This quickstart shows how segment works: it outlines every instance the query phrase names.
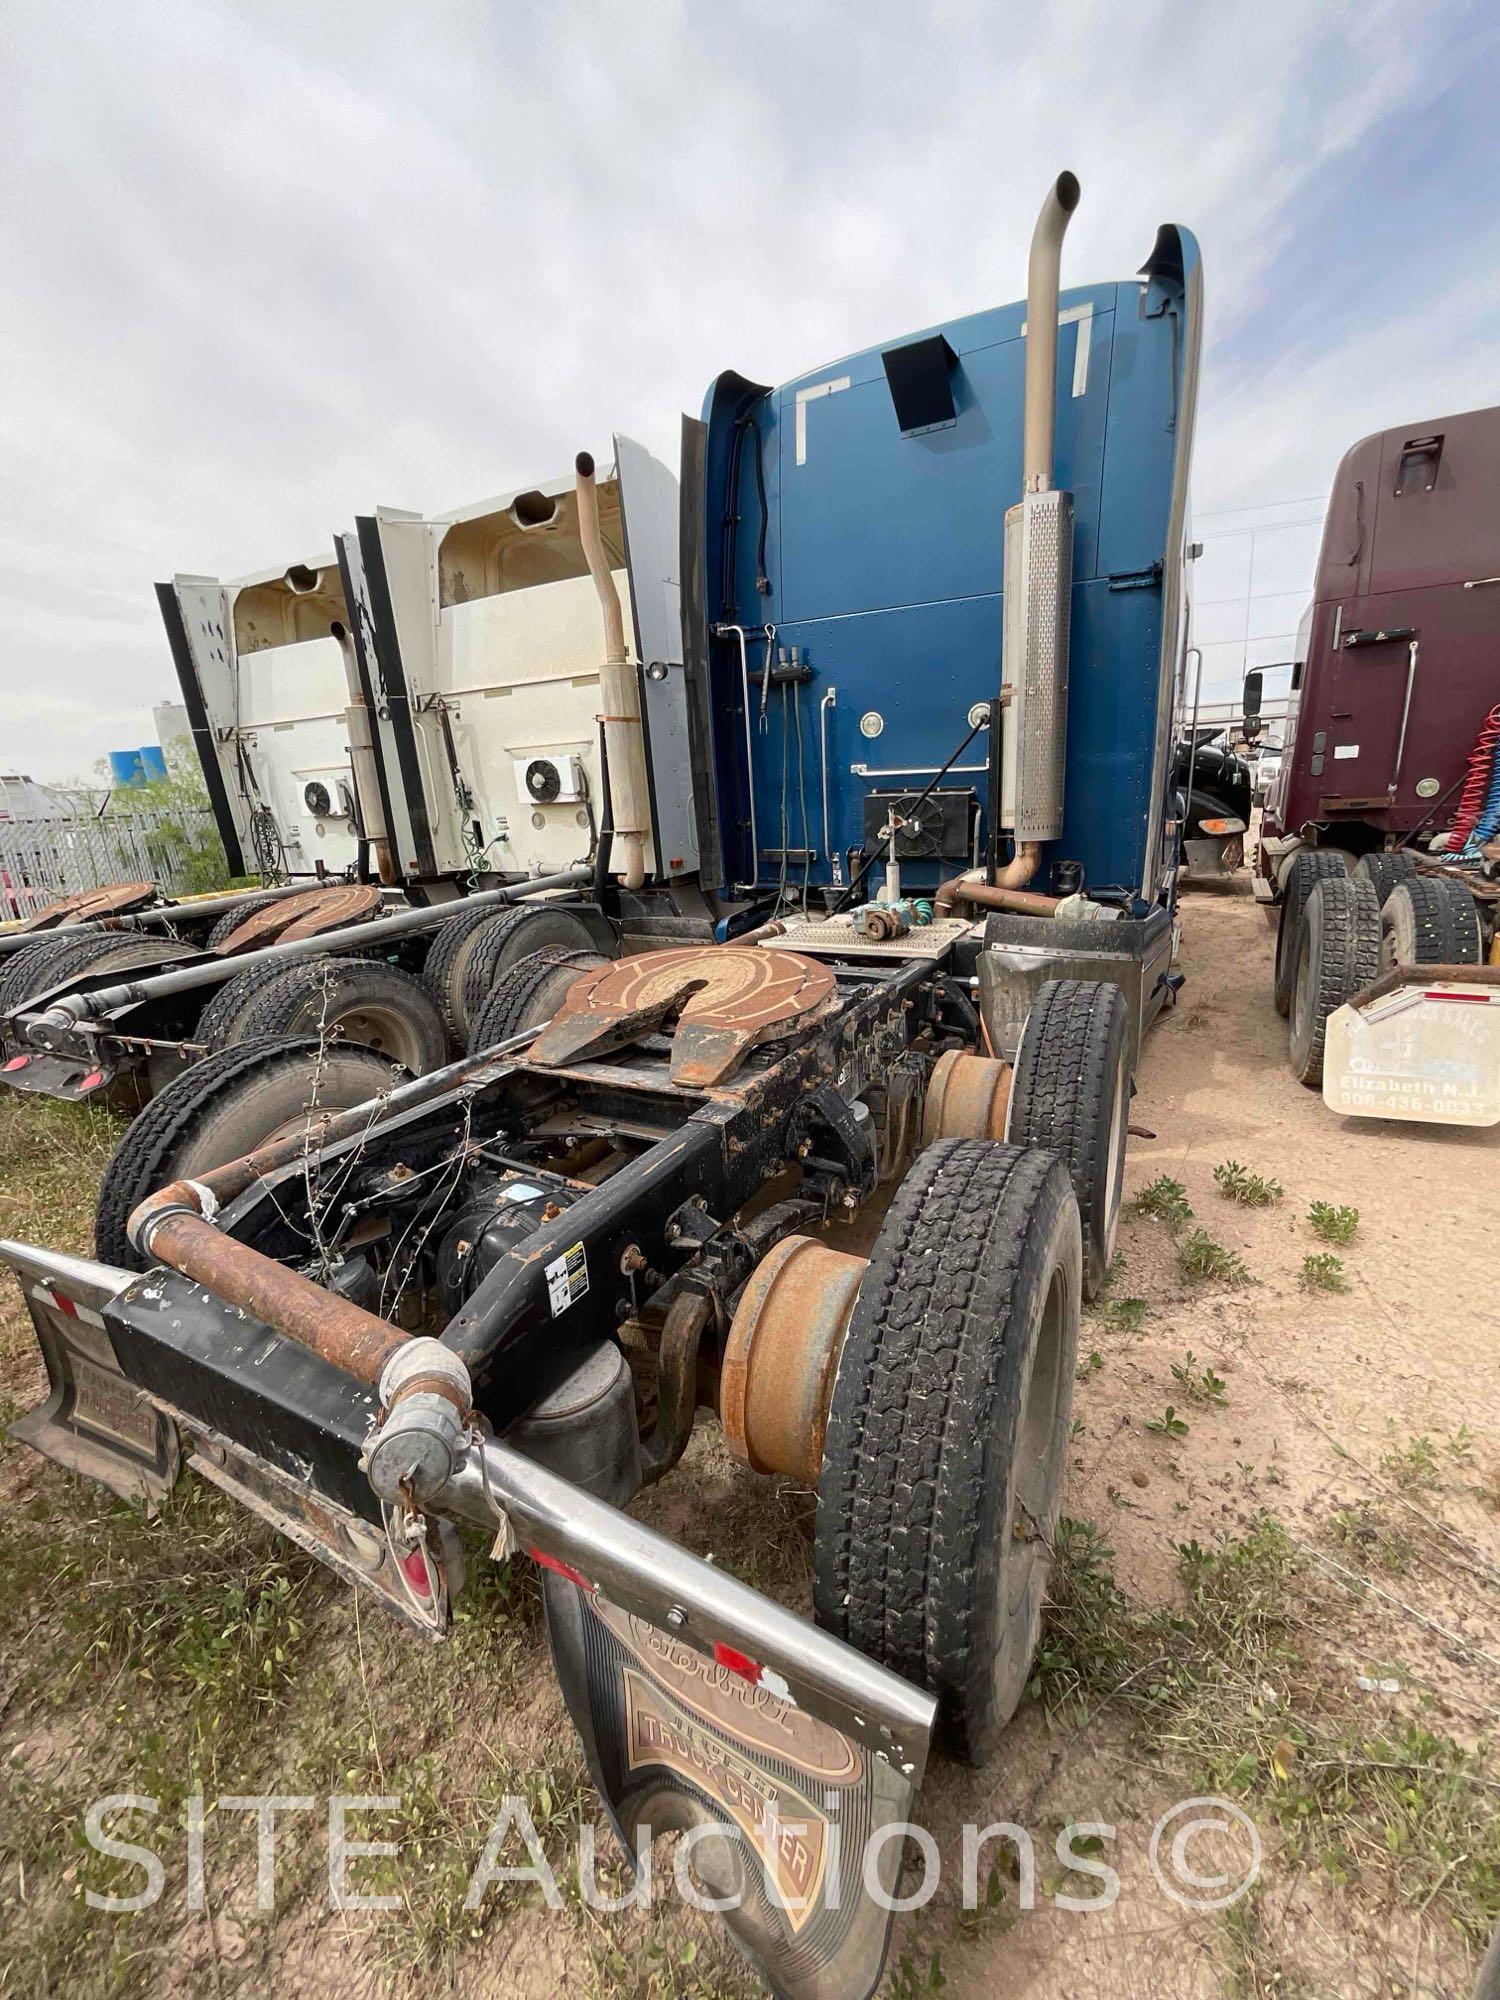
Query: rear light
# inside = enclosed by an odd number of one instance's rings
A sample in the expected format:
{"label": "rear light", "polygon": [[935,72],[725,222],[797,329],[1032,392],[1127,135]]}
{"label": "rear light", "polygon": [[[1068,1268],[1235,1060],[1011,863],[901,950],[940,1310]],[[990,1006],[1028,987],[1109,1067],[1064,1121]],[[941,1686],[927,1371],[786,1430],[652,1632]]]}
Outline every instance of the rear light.
{"label": "rear light", "polygon": [[583,1590],[592,1592],[593,1587],[581,1573],[560,1559],[536,1548],[531,1548],[528,1552],[534,1561],[541,1567],[557,1573]]}
{"label": "rear light", "polygon": [[3,1072],[8,1073],[18,1070],[26,1066],[32,1058],[23,1054],[12,1058],[3,1065]]}
{"label": "rear light", "polygon": [[1236,818],[1212,818],[1199,821],[1202,832],[1217,836],[1224,836],[1245,832],[1247,823]]}
{"label": "rear light", "polygon": [[78,1085],[79,1095],[84,1094],[99,1086],[105,1080],[103,1071],[95,1069],[83,1077]]}
{"label": "rear light", "polygon": [[752,1683],[759,1683],[762,1671],[760,1664],[736,1649],[721,1642],[714,1642],[713,1657],[718,1665]]}
{"label": "rear light", "polygon": [[431,1584],[424,1550],[417,1546],[398,1559],[399,1565],[407,1581],[417,1595],[425,1598],[431,1597]]}

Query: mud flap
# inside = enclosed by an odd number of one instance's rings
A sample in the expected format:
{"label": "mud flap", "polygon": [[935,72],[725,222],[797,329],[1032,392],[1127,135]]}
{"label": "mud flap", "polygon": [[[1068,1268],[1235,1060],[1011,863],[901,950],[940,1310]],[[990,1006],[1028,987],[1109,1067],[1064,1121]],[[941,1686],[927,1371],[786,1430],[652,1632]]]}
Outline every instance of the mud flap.
{"label": "mud flap", "polygon": [[894,1833],[876,1842],[881,1829],[909,1821],[915,1787],[891,1762],[722,1661],[691,1648],[665,1630],[548,1569],[542,1581],[554,1665],[613,1828],[628,1854],[636,1855],[661,1833],[682,1832],[692,1846],[684,1865],[700,1908],[717,1908],[732,1936],[774,1993],[792,2000],[863,2000],[878,1982],[886,1953],[905,1839]]}
{"label": "mud flap", "polygon": [[1332,1013],[1327,1024],[1322,1084],[1324,1103],[1339,1115],[1484,1128],[1500,1124],[1500,966],[1400,966]]}
{"label": "mud flap", "polygon": [[49,1379],[49,1394],[42,1406],[10,1426],[9,1435],[76,1473],[91,1477],[128,1501],[152,1501],[163,1497],[178,1477],[182,1458],[175,1426],[122,1373],[99,1310],[85,1299],[74,1299],[59,1282],[43,1283],[17,1269]]}
{"label": "mud flap", "polygon": [[0,1065],[0,1080],[17,1092],[44,1096],[65,1101],[80,1101],[96,1094],[111,1082],[116,1072],[116,1065],[102,1060],[92,1061],[63,1055],[22,1053]]}
{"label": "mud flap", "polygon": [[421,1637],[443,1640],[451,1628],[452,1598],[463,1582],[463,1558],[458,1534],[450,1523],[407,1517],[390,1507],[383,1507],[383,1532],[306,1483],[292,1480],[267,1462],[221,1436],[210,1436],[195,1425],[187,1430],[193,1448],[189,1467],[355,1587],[365,1589]]}

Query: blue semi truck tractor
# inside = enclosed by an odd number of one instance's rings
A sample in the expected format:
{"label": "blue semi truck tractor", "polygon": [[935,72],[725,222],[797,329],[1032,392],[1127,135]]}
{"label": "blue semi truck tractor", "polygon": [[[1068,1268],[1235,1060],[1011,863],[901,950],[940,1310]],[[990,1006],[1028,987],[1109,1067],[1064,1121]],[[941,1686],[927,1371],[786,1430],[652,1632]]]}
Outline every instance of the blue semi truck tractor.
{"label": "blue semi truck tractor", "polygon": [[[1065,1471],[1081,1304],[1104,1280],[1114,1239],[1136,1038],[1168,990],[1177,844],[1170,776],[1172,700],[1184,635],[1183,543],[1202,290],[1192,237],[1164,227],[1140,280],[1058,291],[1061,238],[1079,189],[1063,175],[1042,207],[1026,301],[876,346],[772,390],[724,373],[686,433],[682,657],[643,657],[635,703],[592,458],[579,454],[574,515],[606,632],[611,763],[655,768],[648,680],[679,674],[695,780],[702,906],[628,950],[630,882],[618,884],[612,933],[532,950],[473,1000],[468,1057],[411,1079],[374,1049],[287,1032],[229,1043],[167,1085],[132,1125],[103,1177],[93,1259],[0,1242],[36,1325],[50,1393],[14,1430],[44,1455],[138,1499],[162,1495],[185,1468],[219,1485],[429,1639],[447,1634],[467,1527],[470,1558],[537,1562],[555,1666],[607,1818],[629,1847],[677,1832],[678,1877],[719,1914],[772,1991],[799,2000],[863,2000],[879,1979],[929,1748],[987,1764],[1030,1679]],[[641,1489],[677,1469],[705,1417],[746,1465],[809,1489],[812,1618],[774,1602],[628,1512]],[[612,836],[644,833],[647,799],[609,785],[593,881],[609,905]]]}

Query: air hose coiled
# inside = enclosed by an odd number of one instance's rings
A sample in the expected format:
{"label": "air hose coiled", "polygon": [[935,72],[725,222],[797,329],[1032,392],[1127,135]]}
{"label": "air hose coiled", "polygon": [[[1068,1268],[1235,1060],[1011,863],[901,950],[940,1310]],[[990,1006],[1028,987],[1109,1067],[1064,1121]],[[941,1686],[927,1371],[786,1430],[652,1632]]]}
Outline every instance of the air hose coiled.
{"label": "air hose coiled", "polygon": [[1468,765],[1453,827],[1444,844],[1448,852],[1475,850],[1500,827],[1500,761],[1495,754],[1500,740],[1500,703],[1488,712],[1468,759]]}

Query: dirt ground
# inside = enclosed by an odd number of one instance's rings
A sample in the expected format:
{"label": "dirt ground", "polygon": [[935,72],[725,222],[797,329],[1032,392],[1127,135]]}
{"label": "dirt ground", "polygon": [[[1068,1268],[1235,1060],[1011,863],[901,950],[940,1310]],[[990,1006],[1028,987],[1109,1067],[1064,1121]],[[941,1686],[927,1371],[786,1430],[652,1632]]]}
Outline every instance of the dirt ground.
{"label": "dirt ground", "polygon": [[[1066,1512],[1090,1558],[1049,1615],[1042,1674],[992,1766],[977,1774],[935,1758],[917,1808],[943,1863],[933,1900],[897,1920],[883,1993],[965,1996],[1466,1995],[1484,1928],[1500,1905],[1499,1777],[1486,1740],[1500,1682],[1500,1316],[1491,1286],[1500,1202],[1500,1135],[1339,1122],[1290,1077],[1270,992],[1271,933],[1249,895],[1198,893],[1184,903],[1180,1003],[1150,1033],[1138,1082],[1118,1271],[1083,1328]],[[712,1921],[663,1900],[655,1912],[603,1917],[569,1892],[556,1912],[523,1888],[464,1911],[461,1892],[503,1795],[524,1794],[566,1892],[592,1803],[550,1674],[530,1576],[492,1571],[450,1648],[426,1650],[255,1526],[191,1501],[148,1524],[14,1446],[0,1457],[0,1777],[0,1992],[339,1995],[720,1995],[758,1991]],[[329,1910],[319,1840],[298,1824],[269,1915],[256,1911],[253,1846],[239,1816],[212,1818],[203,1910],[186,1907],[180,1806],[191,1789],[399,1795],[401,1808],[359,1830],[403,1845],[362,1880],[398,1896],[393,1915]],[[809,1496],[755,1479],[706,1434],[641,1511],[788,1603],[808,1603]],[[87,1249],[91,1188],[111,1133],[71,1113],[39,1140],[34,1106],[0,1107],[0,1232]],[[1175,1903],[1148,1862],[1152,1828],[1177,1802],[1220,1791],[1239,1802],[1265,1849],[1259,1884],[1221,1911]],[[87,1912],[79,1890],[104,1883],[79,1831],[88,1800],[130,1790],[164,1799],[151,1839],[165,1862],[166,1894],[137,1918]],[[1038,1852],[1035,1908],[1003,1867],[976,1911],[960,1897],[962,1827],[1002,1820],[1028,1828]],[[43,1381],[13,1286],[0,1285],[0,1388],[29,1408]],[[1213,1170],[1231,1160],[1282,1190],[1262,1208],[1225,1198]],[[1313,1202],[1359,1211],[1351,1241],[1320,1240],[1308,1219]],[[1183,1256],[1198,1229],[1240,1261],[1194,1277]],[[1175,1181],[1192,1217],[1137,1213],[1137,1196]],[[1102,1861],[1121,1881],[1110,1907],[1069,1909],[1097,1894]],[[1342,1290],[1307,1289],[1304,1260],[1337,1256],[1316,1271]],[[1066,1828],[1089,1871],[1053,1856]],[[1094,1675],[1085,1705],[1065,1695]]]}

